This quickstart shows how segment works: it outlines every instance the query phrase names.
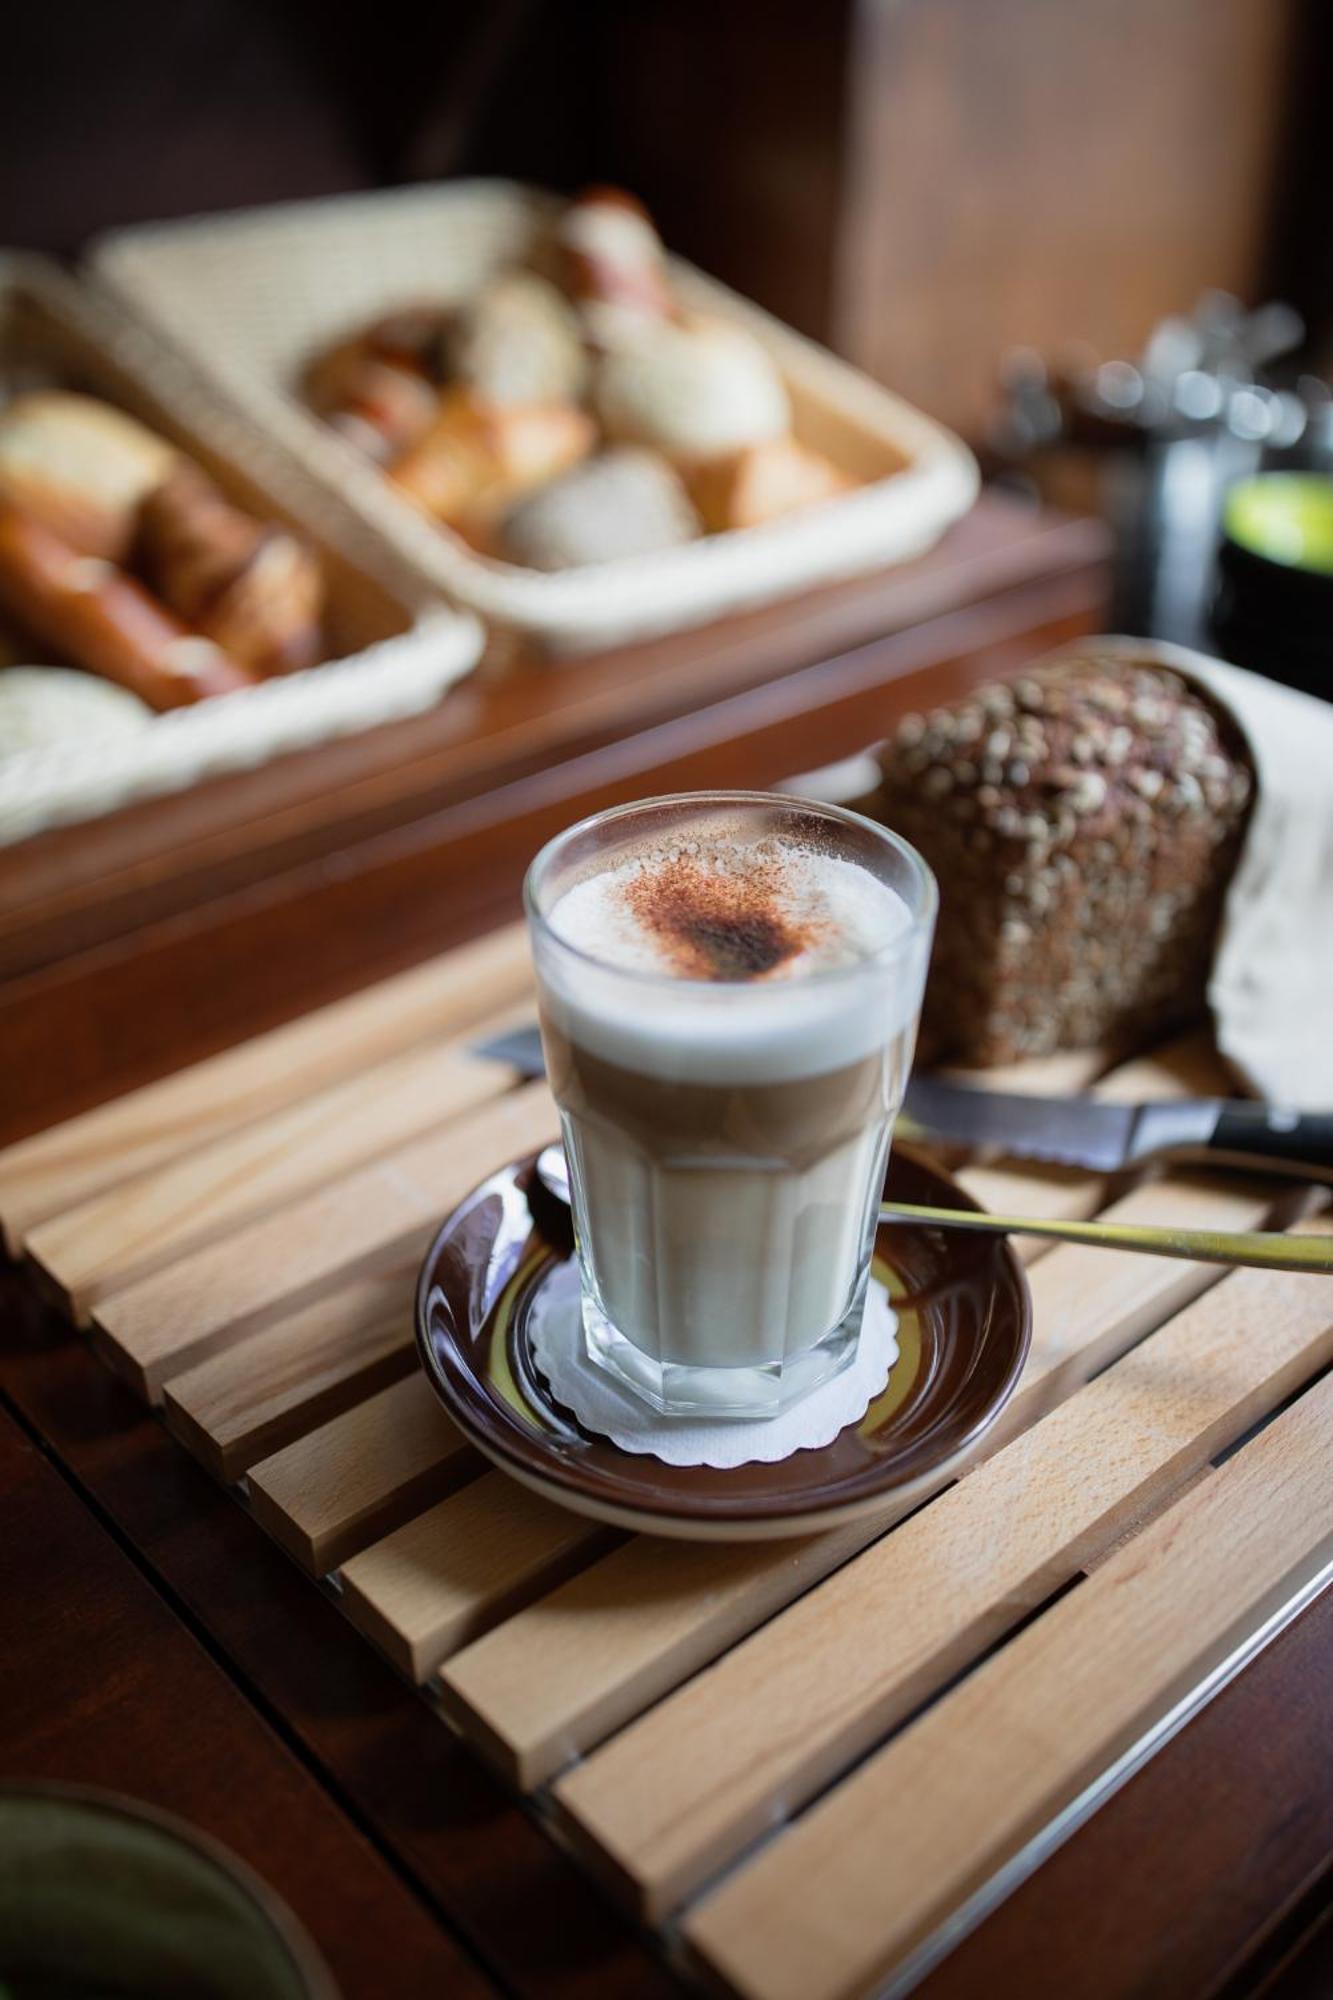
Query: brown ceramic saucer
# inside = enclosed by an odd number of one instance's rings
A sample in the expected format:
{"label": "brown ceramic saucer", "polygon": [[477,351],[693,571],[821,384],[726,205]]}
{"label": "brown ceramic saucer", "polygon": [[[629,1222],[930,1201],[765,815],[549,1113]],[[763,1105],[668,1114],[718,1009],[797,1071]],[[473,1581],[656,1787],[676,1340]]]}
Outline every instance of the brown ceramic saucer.
{"label": "brown ceramic saucer", "polygon": [[[963,1466],[1012,1393],[1027,1355],[1032,1305],[1023,1269],[1006,1241],[915,1225],[885,1224],[877,1236],[876,1275],[889,1286],[899,1318],[899,1356],[884,1390],[861,1419],[821,1449],[800,1450],[781,1462],[728,1469],[671,1466],[587,1431],[552,1397],[534,1362],[527,1334],[533,1298],[571,1251],[567,1214],[534,1179],[535,1154],[492,1174],[446,1220],[425,1259],[417,1294],[417,1337],[428,1378],[464,1434],[500,1468],[556,1503],[622,1527],[688,1539],[733,1541],[781,1538],[888,1511]],[[975,1206],[958,1186],[919,1155],[895,1148],[886,1183],[889,1198],[915,1204]]]}

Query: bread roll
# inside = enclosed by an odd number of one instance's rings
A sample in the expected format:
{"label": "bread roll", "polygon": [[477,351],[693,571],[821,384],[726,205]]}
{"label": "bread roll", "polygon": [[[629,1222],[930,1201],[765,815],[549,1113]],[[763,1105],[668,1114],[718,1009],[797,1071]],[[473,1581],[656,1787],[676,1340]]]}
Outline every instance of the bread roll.
{"label": "bread roll", "polygon": [[593,187],[568,204],[554,232],[560,281],[579,308],[587,334],[598,344],[610,342],[641,325],[670,317],[674,311],[663,245],[645,209],[633,196],[612,187]]}
{"label": "bread roll", "polygon": [[121,410],[86,396],[52,391],[21,395],[0,412],[0,495],[49,528],[79,553],[113,561],[123,560],[132,544],[139,507],[145,496],[166,477],[178,455],[174,448]]}
{"label": "bread roll", "polygon": [[744,329],[719,322],[697,319],[681,324],[664,322],[643,326],[611,348],[598,362],[593,400],[610,437],[653,446],[679,462],[709,460],[788,433],[791,411],[782,378],[760,343]]}
{"label": "bread roll", "polygon": [[585,411],[566,405],[497,406],[481,403],[464,390],[447,393],[439,416],[426,437],[392,470],[391,479],[424,511],[451,527],[474,534],[494,521],[517,499],[588,455],[596,440],[596,427]]}
{"label": "bread roll", "polygon": [[252,676],[211,641],[188,630],[139,584],[109,562],[82,554],[44,525],[7,502],[0,502],[0,601],[40,641],[61,656],[131,690],[154,709],[168,709],[252,685]]}
{"label": "bread roll", "polygon": [[427,432],[439,409],[436,389],[411,365],[373,353],[364,335],[334,348],[316,359],[307,371],[304,386],[310,405],[338,432],[377,463],[386,464],[416,443]]}
{"label": "bread roll", "polygon": [[263,677],[313,665],[321,651],[322,576],[315,555],[297,537],[277,527],[261,524],[232,505],[198,468],[183,462],[143,505],[136,549],[138,565],[161,599],[187,623]]}
{"label": "bread roll", "polygon": [[132,692],[89,674],[62,667],[18,666],[0,671],[0,759],[68,741],[87,740],[103,743],[136,734],[152,720],[152,710]]}
{"label": "bread roll", "polygon": [[619,447],[604,453],[547,484],[519,504],[506,518],[499,538],[500,552],[510,561],[541,570],[552,571],[650,552],[688,542],[700,534],[700,524],[679,477],[660,456],[637,448]]}
{"label": "bread roll", "polygon": [[482,401],[503,405],[575,402],[583,394],[588,366],[578,320],[569,304],[552,284],[533,274],[519,271],[508,274],[488,285],[458,313],[444,346],[451,375]]}
{"label": "bread roll", "polygon": [[687,481],[691,497],[710,533],[760,525],[848,491],[855,482],[828,459],[785,435],[762,442],[721,458],[705,461],[690,468]]}

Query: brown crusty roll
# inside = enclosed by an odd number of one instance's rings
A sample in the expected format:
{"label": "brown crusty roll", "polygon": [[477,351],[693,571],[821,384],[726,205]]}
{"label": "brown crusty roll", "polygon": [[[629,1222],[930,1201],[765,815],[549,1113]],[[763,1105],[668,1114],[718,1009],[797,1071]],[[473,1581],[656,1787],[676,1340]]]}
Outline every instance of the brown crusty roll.
{"label": "brown crusty roll", "polygon": [[429,428],[438,410],[438,395],[432,384],[414,365],[395,357],[374,352],[367,335],[337,345],[315,359],[306,372],[304,388],[312,407],[334,429],[379,464],[386,464],[417,442]]}
{"label": "brown crusty roll", "polygon": [[178,455],[174,448],[120,409],[84,395],[44,390],[16,397],[0,414],[0,495],[46,526],[78,552],[112,561],[123,561],[133,540],[139,507],[144,497],[166,477]]}
{"label": "brown crusty roll", "polygon": [[468,533],[480,533],[522,495],[558,475],[589,454],[596,440],[596,426],[585,411],[565,404],[498,406],[484,403],[462,390],[453,390],[442,401],[438,417],[427,435],[393,468],[390,477],[419,507],[442,523]]}
{"label": "brown crusty roll", "polygon": [[598,186],[589,188],[565,207],[554,231],[558,274],[565,290],[582,310],[586,328],[594,341],[609,338],[637,323],[670,318],[674,310],[663,245],[645,208],[634,196],[614,187]]}
{"label": "brown crusty roll", "polygon": [[845,492],[855,483],[827,458],[785,435],[745,447],[737,452],[700,462],[686,469],[686,485],[709,533],[761,525]]}
{"label": "brown crusty roll", "polygon": [[139,583],[108,561],[81,553],[47,526],[8,502],[0,501],[0,603],[60,656],[129,689],[156,710],[169,709],[253,685],[250,672],[209,639],[187,629]]}
{"label": "brown crusty roll", "polygon": [[320,657],[323,580],[315,554],[297,537],[280,528],[260,523],[231,504],[198,468],[184,462],[143,502],[135,551],[136,565],[162,600],[187,623],[258,674],[266,677],[307,668]]}
{"label": "brown crusty roll", "polygon": [[929,1055],[985,1065],[1097,1044],[1134,1046],[1204,1013],[1207,978],[1226,889],[1238,857],[1253,788],[1249,751],[1236,724],[1199,689],[1172,670],[1099,656],[1092,641],[1085,649],[1038,664],[1014,681],[985,686],[951,706],[904,718],[882,752],[884,820],[919,848],[939,880],[941,906],[922,1026],[922,1049]]}

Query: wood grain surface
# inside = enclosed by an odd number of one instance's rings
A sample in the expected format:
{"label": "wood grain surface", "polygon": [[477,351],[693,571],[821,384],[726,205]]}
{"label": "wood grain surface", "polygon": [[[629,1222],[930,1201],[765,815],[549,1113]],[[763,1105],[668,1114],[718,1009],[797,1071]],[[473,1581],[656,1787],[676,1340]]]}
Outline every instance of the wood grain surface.
{"label": "wood grain surface", "polygon": [[[640,1538],[454,1657],[441,1672],[441,1691],[447,1707],[512,1777],[527,1787],[547,1781],[570,1759],[594,1744],[881,1533],[894,1517],[782,1550],[695,1548],[683,1551]],[[1023,1379],[994,1439],[996,1444],[1029,1424],[1222,1274],[1216,1267],[1168,1264],[1137,1255],[1060,1246],[1034,1266],[1034,1341]],[[1233,1182],[1189,1183],[1172,1179],[1136,1190],[1111,1212],[1137,1221],[1193,1216],[1255,1227],[1282,1198],[1270,1189]],[[1134,1087],[1194,1074],[1192,1043],[1182,1057],[1163,1055],[1159,1068],[1133,1064]],[[544,1659],[540,1681],[526,1670],[534,1651]]]}
{"label": "wood grain surface", "polygon": [[[500,1990],[523,2000],[664,2000],[681,1989],[528,1815],[522,1812],[284,1552],[265,1535],[18,1276],[0,1269],[0,1391],[165,1596],[173,1620],[191,1622],[228,1677],[317,1780],[357,1844],[324,1878],[322,1906],[364,1930],[368,1953],[344,1982],[348,2000],[380,2000],[385,1990],[382,1941],[397,1935],[393,1907],[373,1921],[375,1884],[359,1861],[367,1836],[421,1893],[437,1925],[483,1962]],[[174,1730],[158,1727],[167,1697],[154,1661],[168,1656],[136,1614],[126,1621],[126,1647],[135,1669],[123,1738],[102,1726],[104,1694],[93,1656],[69,1644],[68,1576],[80,1572],[79,1558],[52,1563],[60,1545],[43,1535],[44,1509],[5,1556],[32,1564],[54,1592],[50,1648],[39,1651],[26,1623],[8,1638],[5,1663],[38,1702],[46,1662],[63,1659],[66,1672],[50,1674],[54,1712],[62,1727],[77,1724],[90,1747],[86,1764],[65,1771],[132,1788],[135,1759],[171,1788],[160,1801],[219,1832],[283,1891],[292,1877],[266,1865],[268,1822],[230,1781],[246,1766],[195,1754],[208,1701],[191,1701]],[[453,1993],[452,1971],[431,1960],[429,1991]],[[331,1850],[311,1842],[311,1859],[320,1868]],[[288,1823],[275,1814],[274,1831],[285,1842]],[[18,1726],[38,1709],[16,1708]]]}
{"label": "wood grain surface", "polygon": [[461,1482],[478,1474],[483,1466],[439,1404],[423,1375],[418,1370],[298,1439],[251,1470],[248,1485],[255,1516],[309,1570],[321,1575]]}
{"label": "wood grain surface", "polygon": [[489,1472],[344,1563],[337,1577],[348,1614],[414,1681],[423,1682],[442,1658],[593,1560],[621,1537],[541,1498],[497,1472]]}
{"label": "wood grain surface", "polygon": [[1270,1980],[1269,1942],[1308,1901],[1311,1927],[1329,1907],[1328,1856],[1333,1849],[1333,1592],[1329,1589],[1083,1825],[964,1938],[917,1990],[922,2000],[975,2000],[979,1992],[1074,1994],[1082,2000],[1116,2000],[1215,1992],[1229,2000],[1323,2000],[1328,1978],[1295,1937],[1290,1948],[1291,1988]]}
{"label": "wood grain surface", "polygon": [[[0,1323],[0,1387],[265,1709],[357,1815],[409,1891],[512,1993],[665,1993],[670,1979],[446,1732],[428,1697],[539,1803],[583,1860],[653,1922],[678,1918],[699,1966],[748,1995],[855,1995],[891,1972],[1128,1743],[1326,1561],[1333,1532],[1323,1486],[1307,1505],[1332,1421],[1333,1287],[1291,1274],[1236,1273],[1063,1245],[1031,1260],[1035,1334],[1025,1378],[979,1464],[908,1517],[771,1547],[707,1548],[615,1536],[513,1488],[463,1444],[411,1363],[411,1274],[438,1217],[488,1169],[554,1132],[550,1097],[466,1053],[473,1037],[529,1010],[524,988],[486,989],[475,1012],[397,1047],[377,1044],[338,1071],[288,1045],[313,1082],[156,1154],[150,1091],[115,1108],[146,1150],[82,1188],[77,1144],[64,1155],[75,1192],[26,1225],[48,1279],[97,1294],[93,1341],[142,1398],[159,1398],[191,1461],[48,1315],[32,1309],[33,1339]],[[965,1170],[1038,1206],[1048,1195],[1125,1218],[1221,1227],[1290,1226],[1304,1191],[1227,1174],[1100,1178],[1003,1166]],[[1287,1824],[1277,1795],[1264,1802],[1265,1853],[1252,1864],[1267,1898],[1225,1918],[1210,1956],[1192,1914],[1163,1963],[1230,1970],[1332,1850],[1316,1813]],[[1119,1067],[1082,1055],[1077,1076],[1018,1074],[1007,1083],[1133,1097],[1217,1089],[1212,1051],[1196,1040]],[[850,1868],[833,1944],[802,1885],[838,1865],[843,1837],[900,1851],[920,1819],[923,1858],[888,1909],[873,1871]],[[558,1964],[512,1921],[528,1882],[550,1928],[567,1897],[581,1944]],[[1150,1930],[1140,1925],[1117,2000],[1157,1990]],[[202,1467],[243,1485],[218,1514]],[[1189,1810],[1159,1796],[1160,1817],[1182,1842]],[[966,1762],[974,1750],[982,1777],[969,1820]],[[1238,1839],[1222,1801],[1215,1851]]]}
{"label": "wood grain surface", "polygon": [[436,959],[176,1073],[123,1098],[33,1135],[0,1153],[0,1223],[10,1250],[20,1249],[33,1225],[226,1135],[426,1040],[467,1026],[528,990],[532,974],[523,927],[512,924],[445,958]]}
{"label": "wood grain surface", "polygon": [[[928,1712],[689,1917],[687,1934],[739,1992],[769,2000],[844,2000],[868,1990],[1008,1855],[1055,1816],[1080,1790],[1227,1655],[1254,1625],[1333,1559],[1333,1486],[1325,1472],[1333,1435],[1333,1379],[1324,1380],[1077,1588]],[[883,1856],[893,1856],[894,1895],[883,1895]]]}
{"label": "wood grain surface", "polygon": [[19,849],[0,849],[0,973],[13,978],[193,905],[347,848],[448,803],[465,803],[719,702],[739,699],[855,647],[912,630],[960,609],[998,610],[1013,593],[1048,591],[1054,609],[1067,583],[1104,586],[1105,531],[1098,522],[1041,513],[1003,496],[987,494],[938,546],[914,561],[684,632],[558,664],[500,641],[492,645],[487,664],[434,711],[220,778],[181,794],[141,802],[91,825],[55,828]]}
{"label": "wood grain surface", "polygon": [[[328,748],[334,760],[297,784],[301,758],[285,759],[218,798],[213,786],[99,826],[97,845],[57,839],[58,857],[30,842],[15,892],[23,905],[0,993],[0,1038],[13,1064],[0,1116],[0,1137],[9,1140],[290,1019],[517,915],[521,874],[541,841],[582,813],[625,798],[696,785],[764,785],[882,737],[896,713],[1020,665],[1038,651],[1096,628],[1105,600],[1104,537],[1095,523],[1057,521],[987,500],[925,570],[884,578],[850,621],[841,600],[779,607],[729,628],[646,646],[633,663],[620,656],[519,677],[503,691],[465,685],[431,719]],[[739,693],[723,668],[734,650],[749,677]]]}
{"label": "wood grain surface", "polygon": [[415,1368],[412,1316],[417,1267],[413,1259],[341,1284],[334,1293],[284,1315],[165,1383],[164,1412],[171,1429],[218,1476],[233,1480],[259,1460]]}
{"label": "wood grain surface", "polygon": [[[171,1812],[242,1856],[307,1928],[348,2000],[380,1993],[390,1965],[394,1994],[479,2000],[496,1990],[449,1938],[434,1914],[393,1865],[348,1819],[320,1782],[261,1717],[7,1412],[0,1408],[0,1497],[7,1529],[0,1541],[0,1598],[23,1609],[22,1643],[0,1647],[0,1759],[6,1779],[93,1786]],[[77,1592],[77,1644],[71,1643],[72,1593]]]}
{"label": "wood grain surface", "polygon": [[533,1083],[457,1120],[441,1133],[415,1141],[201,1250],[100,1301],[95,1314],[95,1335],[108,1360],[143,1394],[156,1400],[166,1375],[202,1361],[242,1333],[376,1270],[420,1259],[439,1220],[489,1171],[547,1141],[558,1129],[554,1107],[544,1084]]}
{"label": "wood grain surface", "polygon": [[1265,296],[1273,195],[1289,135],[1286,107],[1300,0],[1091,0],[1052,12],[1039,0],[1009,0],[976,13],[966,0],[944,0],[926,9],[857,9],[848,51],[848,87],[854,103],[833,338],[840,351],[975,438],[992,414],[1001,359],[1018,345],[1051,357],[1082,343],[1100,358],[1135,355],[1161,316],[1184,310],[1209,286]]}
{"label": "wood grain surface", "polygon": [[[748,1861],[753,1842],[791,1813],[797,1833],[895,1746],[901,1722],[963,1675],[1004,1657],[1004,1636],[1113,1574],[1152,1524],[1209,1489],[1212,1460],[1333,1357],[1333,1305],[1327,1285],[1286,1274],[1236,1273],[1062,1246],[1031,1266],[1037,1321],[1029,1369],[983,1463],[886,1534],[884,1522],[772,1548],[704,1549],[614,1537],[511,1488],[465,1448],[411,1364],[405,1331],[416,1242],[365,1195],[367,1172],[397,1170],[408,1215],[434,1223],[466,1153],[474,1181],[489,1146],[553,1128],[543,1086],[508,1089],[475,1106],[464,1083],[457,1116],[308,1192],[275,1197],[272,1215],[222,1228],[216,1242],[175,1255],[121,1297],[161,1284],[185,1344],[167,1346],[159,1379],[177,1433],[224,1478],[242,1474],[255,1519],[316,1576],[331,1569],[344,1632],[354,1625],[406,1676],[437,1683],[470,1739],[534,1786],[571,1764],[551,1796],[568,1838],[654,1921],[682,1910],[687,1930],[790,1837],[781,1832]],[[1173,1174],[1121,1186],[1112,1213],[1234,1227],[1289,1218],[1303,1193],[1234,1177]],[[1208,1053],[1189,1043],[1106,1073],[1095,1087],[1110,1095],[1199,1089],[1212,1081]],[[932,1928],[937,1911],[925,1906],[881,1948],[893,1962]],[[260,1115],[244,1128],[259,1157],[271,1122]],[[972,1872],[1007,1852],[1003,1824]],[[1258,1597],[1236,1608],[1230,1631],[1261,1608]],[[300,1221],[285,1248],[276,1225]],[[973,1879],[960,1852],[956,1884]]]}
{"label": "wood grain surface", "polygon": [[84,1319],[99,1300],[273,1211],[507,1091],[514,1079],[508,1067],[476,1059],[465,1040],[417,1049],[376,1065],[133,1181],[119,1184],[29,1232],[26,1252],[57,1284],[75,1318]]}
{"label": "wood grain surface", "polygon": [[1333,1356],[1333,1283],[1291,1274],[1235,1273],[1070,1400],[779,1617],[557,1785],[561,1805],[630,1883],[647,1913],[660,1918],[783,1814],[797,1807],[1167,1496]]}

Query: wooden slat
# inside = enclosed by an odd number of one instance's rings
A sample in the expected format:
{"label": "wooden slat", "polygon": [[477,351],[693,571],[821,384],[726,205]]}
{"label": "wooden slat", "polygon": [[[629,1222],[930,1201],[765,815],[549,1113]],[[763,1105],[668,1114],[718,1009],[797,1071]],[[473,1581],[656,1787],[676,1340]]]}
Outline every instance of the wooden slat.
{"label": "wooden slat", "polygon": [[164,1383],[165,1419],[183,1442],[217,1476],[232,1481],[262,1458],[408,1372],[415,1364],[412,1306],[418,1265],[415,1260],[344,1283],[332,1294],[282,1318]]}
{"label": "wooden slat", "polygon": [[[1000,1213],[1032,1214],[1057,1219],[1080,1218],[1094,1213],[1103,1200],[1104,1180],[1081,1169],[1058,1167],[1035,1161],[964,1166],[955,1174],[959,1182],[982,1206]],[[959,1082],[991,1090],[1055,1096],[1093,1089],[1108,1067],[1104,1050],[1063,1052],[1052,1057],[979,1071],[958,1069],[946,1072]],[[1035,1261],[1050,1251],[1050,1240],[1023,1236],[1014,1239],[1016,1251],[1025,1263]]]}
{"label": "wooden slat", "polygon": [[0,1221],[10,1250],[19,1250],[33,1225],[109,1187],[171,1159],[426,1040],[458,1032],[522,996],[531,986],[530,962],[523,926],[513,925],[224,1052],[0,1151]]}
{"label": "wooden slat", "polygon": [[910,1711],[1333,1355],[1333,1282],[1301,1274],[1246,1272],[1231,1276],[1056,1411],[577,1768],[557,1788],[563,1806],[654,1917],[665,1914],[785,1811],[792,1811]]}
{"label": "wooden slat", "polygon": [[478,1473],[482,1465],[444,1411],[422,1373],[413,1373],[257,1464],[249,1475],[250,1499],[256,1518],[307,1568],[321,1575]]}
{"label": "wooden slat", "polygon": [[[1060,1220],[1081,1220],[1093,1216],[1105,1201],[1106,1182],[1084,1170],[1034,1162],[969,1166],[957,1171],[955,1179],[981,1206],[995,1213]],[[1016,1236],[1010,1240],[1022,1263],[1031,1266],[1050,1254],[1055,1246],[1051,1238]]]}
{"label": "wooden slat", "polygon": [[513,1781],[528,1790],[542,1783],[585,1750],[864,1546],[882,1527],[859,1525],[832,1534],[757,1545],[708,1545],[641,1536],[457,1654],[440,1670],[439,1689],[443,1704],[464,1731]]}
{"label": "wooden slat", "polygon": [[1171,1041],[1146,1054],[1127,1061],[1108,1071],[1093,1087],[1093,1095],[1110,1101],[1124,1103],[1165,1098],[1235,1095],[1235,1081],[1218,1054],[1210,1033],[1195,1031]]}
{"label": "wooden slat", "polygon": [[[559,1580],[551,1571],[551,1545],[563,1556],[565,1541],[557,1525],[576,1526],[572,1517],[534,1501],[509,1510],[503,1522],[502,1560],[489,1545],[479,1573],[458,1553],[482,1527],[476,1519],[482,1502],[498,1489],[517,1496],[520,1489],[488,1477],[358,1557],[345,1572],[348,1611],[401,1666],[419,1678],[477,1632],[496,1623],[521,1598],[527,1601]],[[1165,1266],[1132,1256],[1078,1251],[1049,1273],[1050,1307],[1041,1317],[1051,1330],[1047,1353],[1038,1355],[1038,1370],[1060,1371],[1066,1337],[1065,1309],[1081,1297],[1088,1326],[1089,1355],[1104,1353],[1107,1332],[1118,1324],[1124,1345],[1137,1336],[1135,1308],[1152,1316],[1154,1298],[1162,1317],[1214,1280],[1217,1274],[1197,1265]],[[1181,1186],[1176,1195],[1178,1217],[1197,1227],[1244,1227],[1260,1222],[1268,1209],[1269,1190],[1257,1183],[1249,1190],[1209,1183]],[[1150,1205],[1141,1191],[1116,1211],[1128,1220]],[[579,1546],[580,1566],[595,1552],[597,1530],[586,1529],[587,1546]]]}
{"label": "wooden slat", "polygon": [[95,1339],[111,1364],[146,1398],[157,1399],[164,1379],[198,1363],[241,1335],[388,1263],[421,1257],[438,1222],[485,1174],[552,1137],[558,1125],[546,1085],[532,1084],[497,1101],[241,1230],[223,1242],[193,1253],[99,1303],[94,1320]]}
{"label": "wooden slat", "polygon": [[[1028,1427],[1102,1367],[1222,1280],[1223,1267],[1082,1245],[1060,1245],[1029,1272],[1034,1314],[1032,1345],[1019,1390],[1001,1418],[994,1443]],[[1169,1223],[1202,1230],[1250,1230],[1287,1218],[1289,1204],[1304,1200],[1303,1189],[1284,1190],[1272,1181],[1235,1176],[1181,1177],[1144,1182],[1101,1212],[1108,1222],[1155,1225]]]}
{"label": "wooden slat", "polygon": [[[49,1219],[28,1234],[27,1253],[55,1282],[73,1316],[84,1321],[97,1300],[279,1208],[511,1089],[515,1074],[508,1066],[480,1059],[469,1051],[476,1027],[461,1039],[416,1049],[306,1098]],[[486,1020],[487,1033],[520,1017],[512,1014]]]}
{"label": "wooden slat", "polygon": [[686,1925],[688,1937],[738,1992],[766,2000],[845,2000],[874,1990],[897,1964],[997,1868],[1127,1750],[1333,1556],[1333,1485],[1326,1473],[1333,1446],[1333,1380],[1326,1379],[955,1690],[693,1912]]}
{"label": "wooden slat", "polygon": [[[1063,1083],[1062,1058],[1052,1058],[1045,1064],[1013,1065],[1007,1069],[962,1074],[983,1087],[1027,1094],[1089,1087],[1092,1096],[1119,1103],[1191,1096],[1227,1095],[1234,1087],[1207,1035],[1191,1034],[1100,1075],[1095,1068],[1081,1080],[1073,1070]],[[1106,1178],[1077,1169],[1042,1163],[1006,1163],[966,1166],[956,1177],[981,1205],[997,1212],[1074,1220],[1094,1215],[1106,1202]],[[1012,1240],[1019,1257],[1029,1266],[1049,1255],[1054,1247],[1049,1239],[1018,1236]]]}
{"label": "wooden slat", "polygon": [[498,1472],[489,1473],[351,1559],[340,1571],[345,1610],[401,1669],[422,1682],[447,1654],[582,1566],[622,1537],[540,1498]]}
{"label": "wooden slat", "polygon": [[[404,1053],[276,1111],[47,1219],[28,1233],[27,1252],[63,1292],[66,1306],[82,1321],[99,1298],[123,1289],[174,1260],[323,1185],[507,1090],[514,1080],[510,1067],[480,1059],[470,1051],[480,1031],[494,1035],[531,1017],[531,1001],[526,999],[454,1039]],[[1054,1092],[1095,1074],[1102,1058],[1085,1052],[1028,1065],[1018,1073],[1031,1091]]]}
{"label": "wooden slat", "polygon": [[1066,1050],[1050,1055],[982,1069],[946,1066],[940,1072],[951,1080],[973,1087],[1025,1094],[1059,1096],[1087,1090],[1111,1067],[1112,1058],[1106,1049],[1096,1047],[1087,1049]]}
{"label": "wooden slat", "polygon": [[[790,1547],[726,1549],[638,1540],[454,1657],[442,1675],[442,1693],[450,1709],[511,1778],[527,1786],[542,1782],[883,1532],[893,1514]],[[1022,1382],[989,1448],[1021,1430],[1155,1324],[1222,1277],[1219,1269],[1063,1245],[1033,1271],[1035,1322],[1033,1349]],[[1220,1182],[1214,1184],[1162,1182],[1134,1191],[1107,1213],[1113,1219],[1164,1220],[1187,1214],[1214,1226],[1251,1227],[1266,1216],[1270,1190]],[[540,1678],[528,1671],[534,1655],[544,1662]]]}

